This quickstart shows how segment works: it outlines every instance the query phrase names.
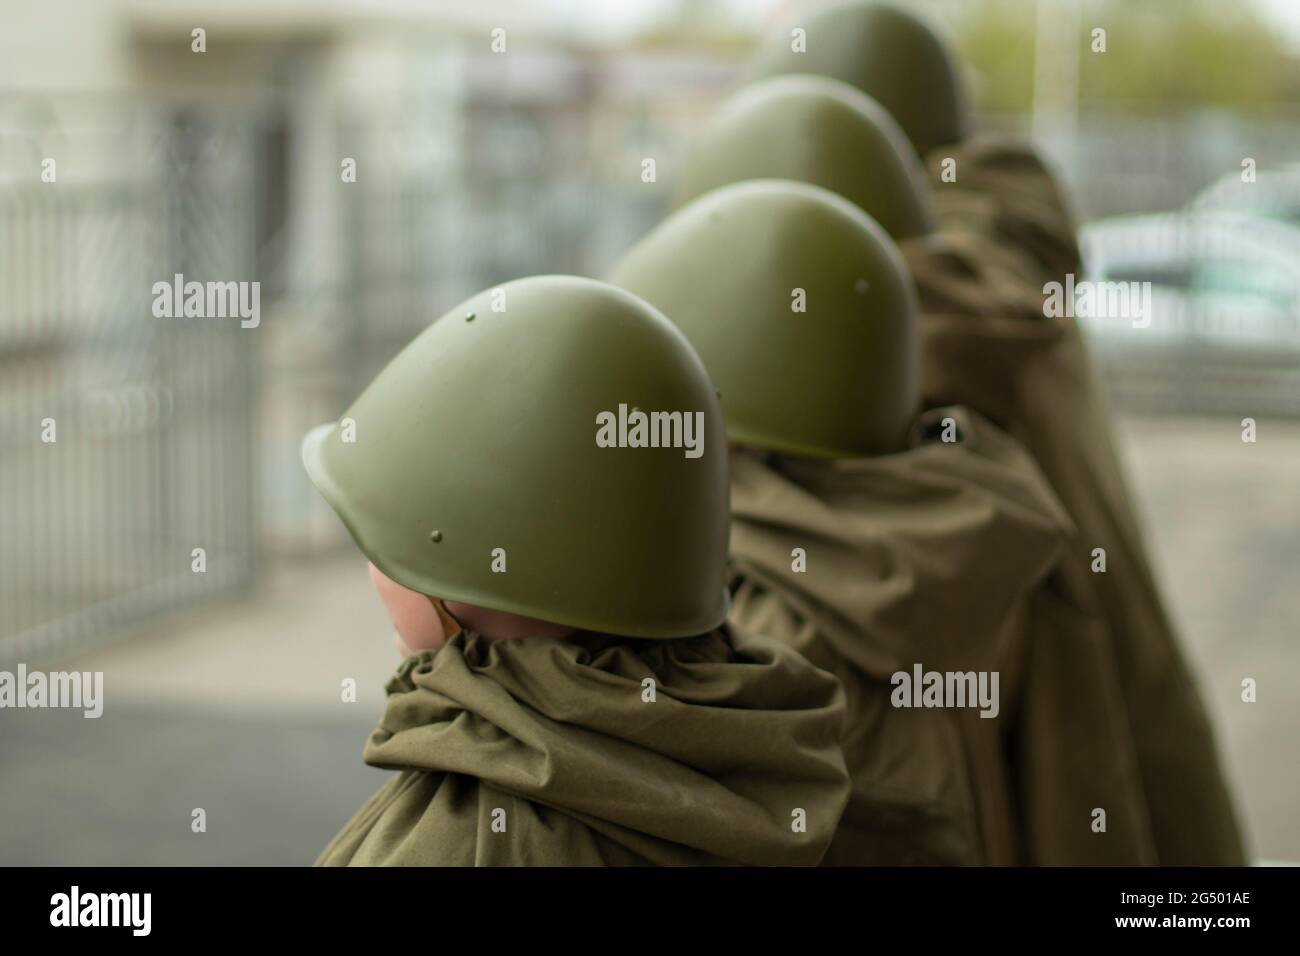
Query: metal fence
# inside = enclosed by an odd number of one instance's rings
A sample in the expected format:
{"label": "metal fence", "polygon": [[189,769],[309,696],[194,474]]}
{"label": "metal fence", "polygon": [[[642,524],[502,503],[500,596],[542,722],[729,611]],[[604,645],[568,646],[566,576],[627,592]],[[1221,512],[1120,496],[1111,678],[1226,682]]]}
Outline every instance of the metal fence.
{"label": "metal fence", "polygon": [[0,664],[54,658],[159,612],[231,592],[251,582],[257,558],[253,472],[255,435],[253,354],[248,333],[226,320],[154,318],[152,286],[180,272],[189,279],[251,279],[245,144],[233,131],[160,117],[135,176],[42,183],[35,174],[0,188]]}

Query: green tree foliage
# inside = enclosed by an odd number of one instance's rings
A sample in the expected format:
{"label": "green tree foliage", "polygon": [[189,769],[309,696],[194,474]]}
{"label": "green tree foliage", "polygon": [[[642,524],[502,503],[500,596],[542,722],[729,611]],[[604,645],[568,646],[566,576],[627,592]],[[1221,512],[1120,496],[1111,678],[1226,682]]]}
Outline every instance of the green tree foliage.
{"label": "green tree foliage", "polygon": [[[1083,4],[1078,24],[1080,108],[1166,110],[1172,106],[1219,106],[1263,111],[1296,100],[1295,55],[1250,0],[1064,0]],[[984,0],[945,7],[954,35],[976,74],[975,87],[979,108],[992,112],[1022,112],[1032,107],[1036,28],[1051,29],[1055,18],[1068,30],[1069,20],[1052,16],[1062,0]],[[1106,29],[1106,53],[1091,52],[1091,31],[1098,26]],[[1048,6],[1046,16],[1038,16],[1039,2]]]}

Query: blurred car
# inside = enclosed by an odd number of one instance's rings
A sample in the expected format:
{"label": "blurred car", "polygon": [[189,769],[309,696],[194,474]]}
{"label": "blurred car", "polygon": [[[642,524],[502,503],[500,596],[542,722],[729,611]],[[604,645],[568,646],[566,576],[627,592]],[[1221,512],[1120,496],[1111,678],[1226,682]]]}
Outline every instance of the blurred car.
{"label": "blurred car", "polygon": [[1138,319],[1131,315],[1081,315],[1080,323],[1101,353],[1125,357],[1135,352],[1187,358],[1207,352],[1222,360],[1234,356],[1262,361],[1295,362],[1300,359],[1300,227],[1236,212],[1188,211],[1098,220],[1083,227],[1079,236],[1085,259],[1085,279],[1095,283],[1151,283],[1146,313]]}
{"label": "blurred car", "polygon": [[1198,212],[1227,212],[1278,221],[1300,228],[1300,162],[1258,172],[1254,182],[1243,182],[1239,173],[1228,174],[1209,186],[1189,203],[1188,208]]}

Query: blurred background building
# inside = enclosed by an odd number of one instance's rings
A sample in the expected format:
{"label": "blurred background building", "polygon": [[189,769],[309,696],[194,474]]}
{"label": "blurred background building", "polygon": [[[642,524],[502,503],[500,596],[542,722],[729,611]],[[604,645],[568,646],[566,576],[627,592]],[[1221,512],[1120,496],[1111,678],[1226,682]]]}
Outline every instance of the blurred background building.
{"label": "blurred background building", "polygon": [[[100,721],[72,713],[0,710],[0,863],[305,863],[382,778],[358,757],[396,658],[358,556],[301,471],[297,442],[309,427],[337,416],[375,372],[423,326],[473,291],[524,275],[550,271],[598,275],[667,212],[689,138],[731,88],[756,36],[791,6],[778,0],[497,0],[225,0],[0,0],[0,664],[104,670],[109,700]],[[1257,856],[1300,859],[1294,731],[1300,724],[1300,197],[1300,9],[1288,0],[917,0],[951,31],[970,64],[982,122],[1037,141],[1076,195],[1091,277],[1152,281],[1153,336],[1102,319],[1085,323],[1109,385],[1161,574],[1216,717]],[[188,279],[261,282],[261,324],[153,319],[151,285],[179,273]],[[1240,701],[1242,678],[1260,681],[1260,703]],[[1258,443],[1240,442],[1242,418],[1258,419]],[[190,831],[194,807],[208,809],[208,833]],[[656,159],[656,183],[641,181],[644,157]],[[1106,52],[1091,51],[1095,29],[1106,30]],[[341,699],[345,680],[359,684],[355,703]],[[41,440],[45,420],[55,421],[57,442]]]}

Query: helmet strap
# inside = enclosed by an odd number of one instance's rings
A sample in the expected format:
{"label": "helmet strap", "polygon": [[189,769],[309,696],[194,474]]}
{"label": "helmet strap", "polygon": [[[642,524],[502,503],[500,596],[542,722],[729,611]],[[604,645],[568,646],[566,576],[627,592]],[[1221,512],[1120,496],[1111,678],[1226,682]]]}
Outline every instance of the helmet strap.
{"label": "helmet strap", "polygon": [[463,624],[450,612],[441,598],[427,596],[440,620],[446,640],[449,640],[464,630]]}

